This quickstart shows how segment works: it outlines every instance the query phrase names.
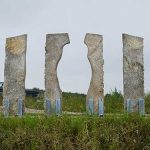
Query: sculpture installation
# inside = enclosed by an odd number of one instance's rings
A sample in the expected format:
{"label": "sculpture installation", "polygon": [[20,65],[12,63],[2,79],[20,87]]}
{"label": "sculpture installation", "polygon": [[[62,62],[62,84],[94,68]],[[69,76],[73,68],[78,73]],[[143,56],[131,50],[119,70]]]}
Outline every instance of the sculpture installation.
{"label": "sculpture installation", "polygon": [[9,38],[6,39],[6,47],[5,52],[6,50],[5,66],[4,77],[3,96],[3,103],[4,115],[9,115],[9,114],[14,116],[18,115],[22,115],[24,111],[25,90],[25,86],[26,68],[26,58],[27,40],[27,35],[22,35],[18,36]]}
{"label": "sculpture installation", "polygon": [[[104,90],[103,75],[104,77],[103,66],[104,62],[103,57],[103,39],[102,35],[94,34],[87,33],[85,37],[84,43],[87,45],[88,49],[88,59],[91,65],[92,72],[92,76],[90,84],[90,86],[87,93],[86,102],[87,109],[89,112],[89,105],[93,107],[92,113],[93,113],[97,114],[99,110],[99,101],[101,104],[101,102],[103,103],[104,94]],[[90,103],[94,102],[93,103],[93,104]],[[91,107],[90,109],[92,109]]]}
{"label": "sculpture installation", "polygon": [[52,114],[60,113],[61,109],[62,93],[61,89],[60,88],[58,79],[57,74],[57,67],[60,60],[62,56],[63,50],[63,48],[65,45],[70,43],[68,34],[67,33],[63,33],[61,34],[47,34],[46,39],[46,43],[45,52],[46,50],[45,57],[45,105],[44,105],[46,113],[47,114],[49,115]]}
{"label": "sculpture installation", "polygon": [[139,112],[143,114],[144,112],[144,69],[143,50],[143,38],[135,36],[132,36],[127,34],[123,34],[122,36],[123,40],[123,75],[124,93],[124,102],[125,110],[127,110],[129,112]]}

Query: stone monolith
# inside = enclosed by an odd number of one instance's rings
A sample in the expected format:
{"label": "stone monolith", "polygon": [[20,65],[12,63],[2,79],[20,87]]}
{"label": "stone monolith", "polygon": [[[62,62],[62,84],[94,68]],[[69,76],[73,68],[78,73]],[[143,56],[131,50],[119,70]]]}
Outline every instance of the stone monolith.
{"label": "stone monolith", "polygon": [[[92,75],[90,84],[87,95],[86,102],[87,107],[88,107],[89,101],[93,99],[94,103],[94,113],[98,114],[98,107],[99,99],[102,99],[103,102],[104,92],[103,75],[104,77],[103,66],[104,62],[103,57],[103,39],[102,35],[95,34],[91,34],[87,33],[85,38],[84,43],[87,45],[88,49],[88,59],[91,65]],[[88,111],[88,108],[87,109]]]}
{"label": "stone monolith", "polygon": [[135,36],[132,36],[127,34],[123,34],[122,36],[123,40],[123,75],[124,93],[124,102],[125,110],[132,112],[140,112],[138,111],[142,108],[139,107],[144,107],[143,105],[139,106],[140,102],[139,100],[143,100],[144,102],[144,70],[143,51],[143,38]]}
{"label": "stone monolith", "polygon": [[[68,34],[67,33],[64,33],[60,34],[47,34],[46,39],[46,43],[45,52],[46,50],[45,57],[45,106],[46,113],[54,113],[56,112],[56,100],[60,101],[61,103],[62,97],[62,93],[60,88],[58,79],[57,74],[57,67],[60,60],[62,56],[63,50],[63,48],[65,45],[70,43]],[[47,106],[50,107],[50,111],[51,112],[48,112],[49,110],[46,109]],[[59,106],[61,107],[60,103]]]}
{"label": "stone monolith", "polygon": [[[24,108],[25,92],[25,86],[26,68],[26,58],[27,40],[27,35],[19,35],[21,36],[11,37],[6,39],[6,46],[5,50],[6,54],[5,61],[4,80],[3,93],[3,107],[6,114],[6,110],[10,115],[15,115],[13,116],[20,115],[17,113],[22,112],[20,113],[24,112]],[[19,106],[22,105],[21,108],[23,110],[19,110],[18,106]]]}

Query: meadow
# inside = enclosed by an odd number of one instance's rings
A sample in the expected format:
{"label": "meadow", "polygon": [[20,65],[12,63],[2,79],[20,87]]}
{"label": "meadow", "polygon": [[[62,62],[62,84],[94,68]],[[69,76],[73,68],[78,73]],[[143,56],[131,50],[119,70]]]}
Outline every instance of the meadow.
{"label": "meadow", "polygon": [[[144,116],[140,116],[137,114],[125,114],[123,106],[123,97],[121,93],[115,90],[105,95],[105,113],[106,113],[104,117],[99,117],[95,115],[69,115],[53,116],[49,117],[42,115],[34,114],[36,115],[26,114],[21,118],[15,117],[11,117],[5,118],[0,114],[0,150],[102,150],[150,150],[150,119],[149,115]],[[86,95],[82,94],[74,93],[68,93],[64,92],[63,95],[63,104],[62,102],[64,112],[86,112],[85,101]],[[41,97],[34,98],[30,97],[26,97],[26,107],[36,109],[43,109],[43,98]],[[150,113],[150,94],[145,94],[146,115]]]}
{"label": "meadow", "polygon": [[[84,94],[75,93],[71,93],[63,92],[62,110],[64,111],[73,112],[86,112],[86,95]],[[105,95],[104,100],[105,113],[124,113],[123,97],[122,93],[118,91],[116,89],[109,92],[109,93]],[[45,109],[43,108],[43,104],[44,100],[43,97],[39,97],[35,98],[31,97],[26,97],[26,107],[34,109]],[[146,114],[150,114],[150,93],[146,93],[148,94],[145,94],[145,110]]]}

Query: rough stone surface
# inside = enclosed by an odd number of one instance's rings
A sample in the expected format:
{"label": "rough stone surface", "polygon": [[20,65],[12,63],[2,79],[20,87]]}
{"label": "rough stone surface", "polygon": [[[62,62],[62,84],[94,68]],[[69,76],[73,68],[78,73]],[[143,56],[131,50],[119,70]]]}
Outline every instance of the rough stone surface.
{"label": "rough stone surface", "polygon": [[55,107],[55,103],[56,99],[62,99],[62,93],[60,88],[58,79],[57,74],[57,67],[60,60],[62,56],[63,48],[65,45],[70,43],[68,34],[67,33],[64,33],[60,34],[47,34],[46,39],[46,43],[45,52],[46,50],[45,57],[45,99],[50,100],[51,102],[51,107],[53,108]]}
{"label": "rough stone surface", "polygon": [[10,107],[9,114],[13,115],[17,115],[18,107],[17,108],[18,99],[21,98],[23,99],[23,112],[24,110],[25,91],[25,86],[26,68],[26,58],[27,40],[27,35],[20,35],[22,36],[18,36],[9,38],[6,39],[6,47],[5,52],[6,50],[5,65],[4,77],[3,96],[3,101],[7,100],[7,98],[10,102]]}
{"label": "rough stone surface", "polygon": [[89,89],[88,90],[86,101],[88,107],[88,100],[92,97],[94,101],[94,113],[98,113],[98,101],[101,96],[102,100],[104,96],[104,92],[103,75],[104,77],[103,66],[104,62],[103,57],[103,37],[100,35],[95,34],[91,34],[87,33],[84,42],[87,45],[88,49],[88,59],[91,65],[92,72],[92,76]]}
{"label": "rough stone surface", "polygon": [[144,71],[143,52],[143,38],[129,35],[125,34],[124,33],[122,37],[123,39],[123,75],[124,93],[124,101],[125,109],[127,109],[127,99],[130,99],[134,101],[135,102],[133,103],[132,104],[132,112],[138,112],[138,101],[135,101],[136,100],[140,99],[144,99]]}

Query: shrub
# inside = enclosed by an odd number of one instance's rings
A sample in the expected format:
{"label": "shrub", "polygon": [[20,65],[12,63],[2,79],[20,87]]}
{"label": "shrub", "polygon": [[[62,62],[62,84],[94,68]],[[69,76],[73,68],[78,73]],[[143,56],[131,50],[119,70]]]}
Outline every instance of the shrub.
{"label": "shrub", "polygon": [[3,150],[28,150],[32,149],[37,150],[46,150],[50,149],[51,150],[55,149],[62,150],[66,149],[73,150],[91,150],[100,149],[104,150],[111,149],[117,150],[126,149],[132,150],[133,149],[150,149],[150,119],[148,118],[141,117],[134,115],[129,116],[105,116],[104,118],[100,118],[96,116],[62,116],[58,117],[52,116],[50,118],[40,117],[26,116],[23,118],[4,118],[0,117],[0,148]]}

